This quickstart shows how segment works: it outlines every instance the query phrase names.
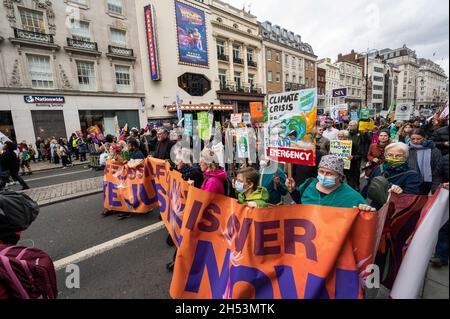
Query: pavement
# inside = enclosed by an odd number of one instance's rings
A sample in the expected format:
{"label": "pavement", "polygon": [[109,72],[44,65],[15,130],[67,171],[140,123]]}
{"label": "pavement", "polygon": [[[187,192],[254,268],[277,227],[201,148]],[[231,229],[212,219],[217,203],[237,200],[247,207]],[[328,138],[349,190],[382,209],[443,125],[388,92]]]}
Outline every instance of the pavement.
{"label": "pavement", "polygon": [[[62,164],[55,165],[55,164],[50,163],[47,161],[39,161],[30,163],[31,169],[34,172],[50,170],[56,169],[60,169],[63,167]],[[74,166],[86,165],[86,167],[89,163],[89,161],[80,162],[75,160],[73,163]]]}
{"label": "pavement", "polygon": [[[170,261],[175,250],[166,244],[167,232],[159,220],[157,209],[148,214],[137,214],[132,218],[120,221],[114,216],[105,218],[100,215],[103,210],[102,173],[87,169],[81,166],[64,169],[56,169],[37,172],[30,176],[26,176],[26,181],[34,188],[25,192],[41,204],[41,211],[38,218],[27,231],[23,233],[20,245],[42,249],[52,257],[56,266],[60,299],[122,299],[126,298],[139,299],[147,298],[162,299],[170,298],[169,293],[171,274],[165,268],[166,263]],[[449,266],[438,269],[430,267],[423,290],[423,299],[449,299]],[[67,278],[66,266],[73,263],[80,267],[80,289],[69,289],[65,282]],[[383,289],[367,291],[367,299],[389,299],[389,290]],[[286,204],[290,203],[290,197],[286,197]]]}

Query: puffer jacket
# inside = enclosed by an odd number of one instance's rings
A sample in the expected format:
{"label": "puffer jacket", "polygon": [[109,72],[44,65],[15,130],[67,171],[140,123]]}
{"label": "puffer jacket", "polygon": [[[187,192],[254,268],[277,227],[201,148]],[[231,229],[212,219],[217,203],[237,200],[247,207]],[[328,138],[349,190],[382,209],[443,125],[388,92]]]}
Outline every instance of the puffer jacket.
{"label": "puffer jacket", "polygon": [[257,189],[251,194],[246,198],[244,194],[238,194],[238,200],[239,204],[243,204],[245,205],[249,203],[250,202],[255,202],[258,208],[266,208],[268,205],[269,197],[269,193],[266,188],[262,187],[257,187]]}

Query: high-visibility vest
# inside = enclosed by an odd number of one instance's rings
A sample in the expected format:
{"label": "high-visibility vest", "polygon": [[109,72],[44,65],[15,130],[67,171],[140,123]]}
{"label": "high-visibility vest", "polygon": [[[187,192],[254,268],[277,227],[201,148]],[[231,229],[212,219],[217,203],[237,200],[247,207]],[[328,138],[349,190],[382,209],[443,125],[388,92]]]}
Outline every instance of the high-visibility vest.
{"label": "high-visibility vest", "polygon": [[79,145],[78,144],[79,138],[77,138],[73,140],[72,143],[72,147],[75,148]]}

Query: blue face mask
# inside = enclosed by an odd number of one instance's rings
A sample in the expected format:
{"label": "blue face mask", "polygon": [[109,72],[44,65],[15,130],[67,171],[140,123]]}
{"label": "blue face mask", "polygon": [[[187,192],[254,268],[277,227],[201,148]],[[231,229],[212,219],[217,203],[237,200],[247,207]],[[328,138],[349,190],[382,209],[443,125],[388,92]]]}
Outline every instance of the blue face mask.
{"label": "blue face mask", "polygon": [[336,186],[336,178],[334,177],[327,177],[320,175],[318,175],[318,179],[320,183],[320,184],[326,188],[330,189]]}
{"label": "blue face mask", "polygon": [[238,193],[244,193],[245,191],[244,187],[244,183],[242,182],[236,181],[235,184],[235,188]]}

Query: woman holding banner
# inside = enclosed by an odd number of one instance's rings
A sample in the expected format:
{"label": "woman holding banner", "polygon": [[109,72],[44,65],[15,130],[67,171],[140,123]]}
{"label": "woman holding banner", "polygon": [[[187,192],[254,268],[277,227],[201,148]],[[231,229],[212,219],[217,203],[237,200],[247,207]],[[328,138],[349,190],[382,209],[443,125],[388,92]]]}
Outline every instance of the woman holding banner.
{"label": "woman holding banner", "polygon": [[201,189],[207,192],[215,193],[219,194],[224,195],[226,190],[228,177],[226,172],[218,166],[219,161],[217,156],[213,150],[209,149],[206,149],[202,151],[200,162],[200,168],[204,175],[204,180],[202,184]]}
{"label": "woman holding banner", "polygon": [[344,170],[344,161],[341,157],[334,155],[328,155],[323,157],[318,167],[318,177],[310,179],[296,189],[295,182],[291,177],[286,182],[286,186],[296,204],[306,204],[345,208],[358,208],[362,211],[367,211],[374,212],[375,209],[367,205],[367,203],[361,195],[344,182],[345,177]]}
{"label": "woman holding banner", "polygon": [[[422,179],[420,175],[409,166],[408,161],[410,155],[408,146],[403,143],[399,142],[390,144],[385,148],[385,162],[374,170],[369,178],[368,183],[362,192],[362,195],[367,198],[368,197],[369,189],[374,178],[381,176],[387,179],[389,191],[398,194],[404,194],[419,195],[422,184]],[[372,205],[379,209],[386,203],[381,203],[372,201]]]}

